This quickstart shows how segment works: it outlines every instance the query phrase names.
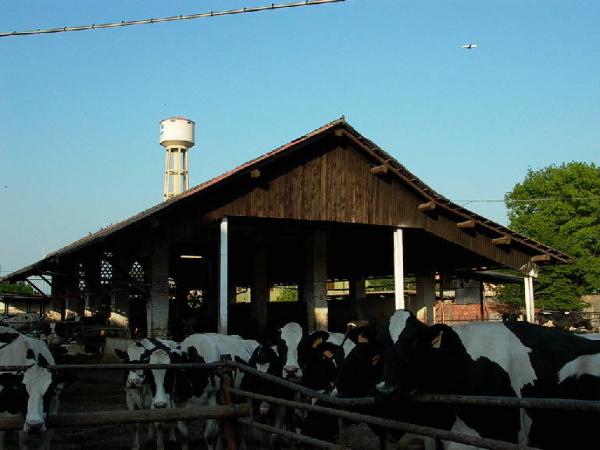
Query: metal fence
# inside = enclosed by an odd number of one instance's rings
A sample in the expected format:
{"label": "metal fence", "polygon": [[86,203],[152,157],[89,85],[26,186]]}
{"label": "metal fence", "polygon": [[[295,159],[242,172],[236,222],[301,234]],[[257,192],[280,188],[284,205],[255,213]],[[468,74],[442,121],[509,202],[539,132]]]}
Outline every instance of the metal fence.
{"label": "metal fence", "polygon": [[[48,428],[58,428],[72,426],[96,426],[120,424],[205,419],[214,418],[222,421],[222,429],[229,450],[237,450],[240,432],[239,425],[255,428],[297,442],[303,442],[319,448],[336,449],[346,449],[345,443],[337,444],[305,436],[298,433],[257,422],[252,417],[252,409],[249,403],[236,404],[234,398],[266,402],[290,408],[334,416],[343,422],[364,423],[383,428],[411,433],[496,450],[533,449],[512,443],[407,423],[370,415],[361,414],[346,410],[358,406],[377,405],[374,397],[352,398],[340,398],[327,395],[275,376],[264,373],[238,362],[226,359],[213,363],[157,364],[85,364],[53,365],[48,368],[53,371],[80,370],[208,369],[217,372],[221,379],[223,404],[198,409],[178,408],[163,410],[114,411],[80,414],[61,414],[49,416],[47,422]],[[409,400],[426,403],[444,403],[496,407],[552,409],[570,411],[600,412],[600,401],[546,398],[490,397],[438,394],[417,394]],[[233,370],[240,370],[332,406],[330,407],[295,401],[232,388]],[[23,426],[23,417],[0,418],[0,430],[18,429]],[[0,372],[26,371],[30,366],[0,366]]]}

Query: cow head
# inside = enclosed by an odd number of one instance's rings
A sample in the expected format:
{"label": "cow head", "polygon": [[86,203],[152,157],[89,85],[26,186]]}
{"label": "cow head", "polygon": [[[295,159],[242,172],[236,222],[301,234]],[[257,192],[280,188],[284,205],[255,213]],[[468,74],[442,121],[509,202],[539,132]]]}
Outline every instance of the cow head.
{"label": "cow head", "polygon": [[377,384],[381,381],[383,374],[383,353],[381,347],[374,337],[370,336],[370,333],[364,334],[356,334],[356,345],[345,358],[340,369],[336,383],[337,392],[339,397],[359,397],[372,395]]}
{"label": "cow head", "polygon": [[385,397],[395,394],[407,395],[416,389],[419,389],[428,382],[427,378],[434,375],[432,371],[426,369],[434,363],[438,356],[443,340],[444,332],[448,327],[441,325],[428,326],[419,321],[410,311],[398,310],[391,316],[387,328],[382,329],[378,339],[384,350],[384,383],[379,385],[377,389],[379,393]]}
{"label": "cow head", "polygon": [[298,347],[303,336],[303,331],[301,326],[298,323],[290,322],[280,329],[280,340],[279,345],[282,351],[285,351],[286,356],[282,374],[285,379],[300,378],[302,374],[302,371],[298,359]]}
{"label": "cow head", "polygon": [[269,340],[260,342],[257,348],[253,352],[248,362],[250,366],[262,372],[277,376],[282,376],[284,365],[286,361],[286,353],[287,349],[284,342],[280,340],[276,343],[279,345],[273,345],[273,341]]}
{"label": "cow head", "polygon": [[[171,401],[174,385],[174,374],[172,370],[162,369],[151,369],[151,381],[150,385],[152,394],[152,407],[157,409],[164,408],[171,406]],[[149,360],[149,364],[170,364],[171,360],[168,351],[161,348],[156,348],[151,354]]]}
{"label": "cow head", "polygon": [[330,342],[325,342],[318,340],[314,347],[307,349],[303,359],[303,365],[302,384],[312,389],[330,391],[335,387],[335,383],[341,363],[343,359],[343,348]]}
{"label": "cow head", "polygon": [[46,411],[54,393],[53,389],[50,389],[52,382],[52,374],[48,368],[50,363],[44,355],[35,352],[31,348],[27,350],[26,361],[26,365],[32,364],[23,374],[23,381],[27,394],[27,405],[25,421],[23,429],[27,434],[40,434],[46,429],[45,422]]}
{"label": "cow head", "polygon": [[[129,345],[126,351],[115,349],[116,354],[124,363],[147,363],[150,355],[141,343],[137,342]],[[146,376],[145,371],[137,369],[138,370],[131,370],[127,371],[125,383],[126,389],[140,389],[146,381]]]}

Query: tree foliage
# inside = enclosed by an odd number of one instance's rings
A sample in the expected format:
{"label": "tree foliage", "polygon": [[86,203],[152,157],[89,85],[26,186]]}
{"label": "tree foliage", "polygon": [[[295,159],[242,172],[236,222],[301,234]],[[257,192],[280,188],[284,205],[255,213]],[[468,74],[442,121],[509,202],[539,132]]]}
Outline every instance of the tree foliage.
{"label": "tree foliage", "polygon": [[524,180],[514,186],[513,190],[506,195],[505,200],[508,211],[509,227],[529,237],[570,255],[573,259],[573,263],[568,265],[542,267],[536,289],[536,303],[547,309],[565,310],[578,309],[582,306],[579,298],[584,294],[592,294],[600,292],[600,167],[592,163],[569,162],[558,166],[553,165],[539,170],[529,170]]}
{"label": "tree foliage", "polygon": [[8,293],[26,295],[33,295],[33,288],[30,286],[18,283],[16,284],[4,283],[0,283],[0,293]]}

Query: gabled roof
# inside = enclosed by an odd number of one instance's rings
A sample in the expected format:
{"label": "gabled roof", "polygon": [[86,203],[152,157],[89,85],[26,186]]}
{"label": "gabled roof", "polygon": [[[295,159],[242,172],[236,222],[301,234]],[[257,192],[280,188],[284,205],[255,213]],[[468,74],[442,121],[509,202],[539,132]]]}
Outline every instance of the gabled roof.
{"label": "gabled roof", "polygon": [[468,210],[460,206],[433,190],[390,155],[357,131],[342,117],[292,141],[188,190],[166,201],[156,205],[129,218],[90,234],[60,249],[49,254],[41,260],[4,277],[5,280],[22,278],[34,273],[46,262],[54,258],[63,256],[84,248],[160,213],[189,198],[205,192],[252,170],[267,162],[285,155],[309,143],[334,132],[347,137],[382,164],[387,165],[391,173],[400,179],[426,201],[432,201],[441,209],[468,220],[474,220],[478,226],[491,230],[502,235],[506,235],[525,246],[549,255],[557,262],[570,262],[569,256],[557,250],[535,241]]}

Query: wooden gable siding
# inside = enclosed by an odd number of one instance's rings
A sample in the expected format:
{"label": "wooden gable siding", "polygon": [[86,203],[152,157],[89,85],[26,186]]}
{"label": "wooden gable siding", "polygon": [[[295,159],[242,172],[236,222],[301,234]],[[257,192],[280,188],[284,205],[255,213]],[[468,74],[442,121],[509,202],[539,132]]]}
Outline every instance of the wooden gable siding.
{"label": "wooden gable siding", "polygon": [[248,177],[229,193],[229,200],[207,214],[206,219],[215,220],[225,216],[240,216],[354,223],[422,228],[431,233],[508,267],[518,268],[529,260],[529,255],[515,248],[507,251],[492,245],[492,237],[479,231],[472,233],[459,229],[455,224],[465,219],[454,220],[444,216],[424,213],[418,210],[418,205],[428,200],[412,192],[395,177],[376,176],[371,173],[371,168],[376,165],[363,150],[344,145],[337,141],[326,141],[308,157],[309,151],[304,151],[291,162],[287,160],[277,168],[271,168],[272,176],[266,168],[257,182]]}

